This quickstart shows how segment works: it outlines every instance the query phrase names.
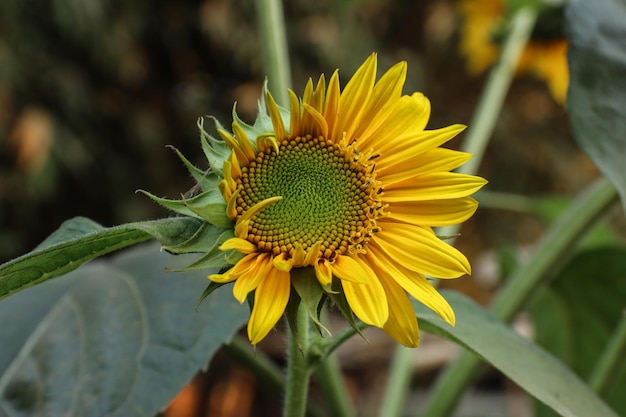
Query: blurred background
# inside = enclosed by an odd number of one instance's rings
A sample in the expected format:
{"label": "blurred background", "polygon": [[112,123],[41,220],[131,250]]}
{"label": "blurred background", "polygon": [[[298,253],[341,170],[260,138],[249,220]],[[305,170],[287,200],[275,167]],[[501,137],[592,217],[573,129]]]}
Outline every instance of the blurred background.
{"label": "blurred background", "polygon": [[[69,217],[86,216],[106,226],[168,216],[166,211],[135,191],[142,188],[160,196],[175,198],[194,186],[185,169],[167,145],[174,145],[199,167],[207,168],[199,147],[198,116],[215,116],[228,127],[234,101],[243,120],[253,122],[264,77],[254,2],[229,0],[137,0],[130,2],[118,0],[3,0],[0,4],[0,262],[28,252]],[[324,0],[318,1],[292,0],[284,2],[294,89],[300,94],[308,77],[330,74],[338,67],[344,82],[372,51],[379,52],[379,74],[399,60],[408,60],[409,73],[404,92],[423,91],[432,103],[431,129],[455,123],[469,124],[493,58],[462,44],[471,28],[489,28],[488,40],[497,48],[504,8],[499,0],[481,1],[487,8],[476,12],[464,2],[449,0]],[[540,71],[520,71],[508,95],[479,174],[490,180],[486,189],[529,197],[574,195],[598,175],[595,167],[577,147],[571,136],[564,106]],[[458,244],[474,264],[474,277],[454,281],[453,286],[485,303],[499,283],[494,251],[503,247],[522,253],[540,237],[549,216],[541,217],[522,204],[511,210],[486,203],[463,228]],[[168,416],[246,416],[279,415],[280,398],[270,400],[258,392],[250,375],[219,355],[211,368],[219,381],[204,376],[190,390],[191,412],[170,410]],[[368,393],[381,387],[392,345],[387,339],[378,350],[359,343],[344,357],[350,386],[361,409],[368,410]],[[563,36],[557,12],[533,34],[541,46]],[[227,412],[221,405],[232,380],[240,396],[234,404],[245,408]],[[417,384],[429,384],[445,357],[438,357],[425,366]],[[507,388],[506,381],[492,373],[484,378],[484,387],[495,386],[499,392]],[[282,349],[282,338],[268,339],[264,349],[278,356]],[[476,416],[503,415],[504,405],[494,415],[476,410]],[[458,148],[464,138],[462,134],[447,146]],[[364,358],[355,354],[370,349]],[[483,65],[469,65],[480,58]],[[541,61],[551,69],[553,61]]]}

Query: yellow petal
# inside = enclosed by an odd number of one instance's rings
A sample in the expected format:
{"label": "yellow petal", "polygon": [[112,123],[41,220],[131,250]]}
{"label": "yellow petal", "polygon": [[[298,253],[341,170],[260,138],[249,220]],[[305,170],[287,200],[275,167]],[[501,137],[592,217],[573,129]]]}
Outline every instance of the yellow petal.
{"label": "yellow petal", "polygon": [[210,280],[219,283],[225,283],[230,282],[238,278],[242,274],[249,270],[254,264],[258,255],[256,254],[249,254],[244,257],[237,262],[234,266],[223,274],[213,274],[208,277]]}
{"label": "yellow petal", "polygon": [[450,171],[462,165],[472,157],[472,154],[467,153],[444,148],[435,148],[417,155],[412,155],[407,152],[402,152],[405,159],[395,158],[394,164],[388,163],[378,169],[378,178],[387,186],[396,182],[415,177],[430,172],[443,172]]}
{"label": "yellow petal", "polygon": [[375,240],[368,243],[368,247],[373,243],[379,246],[388,256],[392,257],[400,264],[414,271],[427,275],[440,278],[455,278],[465,274],[469,274],[471,270],[468,260],[460,251],[439,239],[431,229],[403,223],[382,222],[378,223],[382,230],[375,235]]}
{"label": "yellow petal", "polygon": [[297,136],[302,135],[301,124],[301,120],[300,103],[298,98],[296,94],[291,90],[289,90],[290,110],[290,130],[289,139]]}
{"label": "yellow petal", "polygon": [[303,118],[306,118],[308,121],[310,134],[314,137],[320,135],[325,138],[329,137],[328,136],[328,124],[326,120],[321,113],[320,113],[314,108],[306,103],[303,103]]}
{"label": "yellow petal", "polygon": [[277,105],[271,94],[270,95],[269,90],[266,94],[266,101],[269,114],[272,121],[273,129],[276,139],[280,141],[286,138],[285,130],[283,120]]}
{"label": "yellow petal", "polygon": [[260,282],[269,274],[272,264],[269,254],[264,253],[255,257],[251,264],[237,279],[233,288],[233,296],[241,303],[243,303],[250,292],[256,289]]}
{"label": "yellow petal", "polygon": [[324,258],[322,258],[314,264],[314,268],[316,277],[323,288],[327,291],[329,291],[332,283],[332,271],[330,267],[330,263]]}
{"label": "yellow petal", "polygon": [[248,324],[247,329],[249,339],[253,345],[259,343],[269,332],[276,324],[281,317],[285,309],[289,299],[290,293],[290,274],[272,267],[267,275],[258,285],[255,292],[254,304]]}
{"label": "yellow petal", "polygon": [[242,187],[240,187],[235,190],[231,195],[227,201],[227,207],[226,212],[228,217],[232,220],[236,218],[238,214],[237,209],[237,199],[242,189]]}
{"label": "yellow petal", "polygon": [[368,272],[362,268],[360,263],[357,262],[357,258],[355,257],[341,255],[336,257],[334,262],[329,264],[332,271],[335,276],[342,280],[345,280],[357,283],[364,283],[368,281],[366,276]]}
{"label": "yellow petal", "polygon": [[407,347],[418,347],[420,338],[417,319],[412,305],[403,288],[387,275],[381,275],[376,271],[382,285],[386,294],[389,308],[389,318],[383,327],[384,331],[394,338],[398,342]]}
{"label": "yellow petal", "polygon": [[471,195],[485,185],[487,181],[481,177],[451,172],[437,172],[426,174],[388,185],[384,184],[384,193],[382,197],[383,202],[389,203],[449,199],[464,197]]}
{"label": "yellow petal", "polygon": [[248,254],[253,253],[257,251],[257,246],[247,240],[238,237],[234,237],[227,240],[221,245],[219,249],[224,251],[233,249],[238,251],[242,253]]}
{"label": "yellow petal", "polygon": [[347,84],[339,99],[339,105],[337,113],[337,119],[331,134],[331,138],[335,140],[340,140],[344,132],[347,139],[352,139],[354,132],[360,121],[363,108],[367,105],[375,81],[376,75],[377,59],[376,54],[371,54],[356,72]]}
{"label": "yellow petal", "polygon": [[362,269],[366,271],[365,277],[365,283],[356,283],[346,280],[341,280],[344,293],[351,309],[357,317],[367,324],[373,325],[382,328],[387,321],[389,316],[389,308],[387,298],[383,287],[374,273],[367,265],[355,258],[357,263],[359,263]]}
{"label": "yellow petal", "polygon": [[208,279],[214,282],[219,283],[226,283],[231,282],[236,279],[236,276],[232,275],[231,271],[232,271],[232,267],[231,269],[222,274],[212,274],[208,276]]}
{"label": "yellow petal", "polygon": [[282,200],[282,196],[278,196],[274,197],[270,197],[257,203],[242,214],[240,218],[239,222],[248,221],[262,210],[270,205]]}
{"label": "yellow petal", "polygon": [[329,133],[333,131],[336,121],[340,95],[340,87],[339,80],[338,71],[335,71],[329,80],[329,84],[328,89],[325,100],[323,112],[324,117],[327,121],[329,130]]}
{"label": "yellow petal", "polygon": [[390,203],[386,210],[388,214],[388,218],[415,225],[429,226],[434,227],[458,224],[462,223],[474,214],[478,206],[478,202],[470,197],[462,197],[462,198],[408,202]]}
{"label": "yellow petal", "polygon": [[453,310],[445,299],[430,283],[423,275],[405,268],[375,245],[368,245],[368,252],[365,259],[372,265],[376,265],[372,267],[380,278],[388,281],[392,279],[405,290],[414,298],[437,313],[441,318],[452,325],[455,325],[455,315]]}
{"label": "yellow petal", "polygon": [[290,272],[294,265],[294,259],[292,258],[287,258],[287,254],[284,252],[273,258],[272,263],[274,267],[282,271],[286,272]]}
{"label": "yellow petal", "polygon": [[243,165],[247,165],[256,158],[256,152],[254,148],[247,135],[241,126],[237,123],[233,121],[232,126],[233,132],[238,143],[238,148],[241,152],[237,154],[238,159]]}
{"label": "yellow petal", "polygon": [[401,150],[408,145],[406,138],[415,137],[422,133],[430,115],[430,102],[422,93],[416,93],[410,96],[403,96],[391,105],[381,110],[380,114],[376,116],[375,122],[370,124],[359,137],[359,146],[363,149],[373,148],[377,151],[386,155],[390,153],[389,148],[399,144]]}
{"label": "yellow petal", "polygon": [[405,133],[395,137],[390,137],[389,135],[381,136],[381,143],[374,149],[385,156],[378,161],[378,169],[384,169],[388,165],[394,165],[401,161],[406,159],[408,155],[417,155],[428,150],[438,147],[452,139],[466,128],[464,125],[457,124],[434,130],[423,130],[417,131],[406,130]]}
{"label": "yellow petal", "polygon": [[407,63],[403,61],[398,63],[388,70],[379,80],[374,87],[372,94],[367,107],[364,111],[362,117],[363,123],[361,123],[354,133],[354,137],[360,137],[365,129],[374,129],[385,121],[386,116],[382,114],[383,109],[393,110],[395,101],[400,99],[407,72]]}

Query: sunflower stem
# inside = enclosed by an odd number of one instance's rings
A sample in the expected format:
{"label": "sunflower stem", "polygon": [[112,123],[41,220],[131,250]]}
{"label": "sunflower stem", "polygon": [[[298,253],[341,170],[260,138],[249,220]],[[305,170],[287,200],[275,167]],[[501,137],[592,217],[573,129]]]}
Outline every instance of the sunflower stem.
{"label": "sunflower stem", "polygon": [[391,367],[391,373],[386,385],[379,414],[380,417],[396,417],[402,415],[404,407],[406,396],[410,383],[414,368],[412,363],[417,350],[398,345],[396,349]]}
{"label": "sunflower stem", "polygon": [[621,317],[620,321],[616,330],[613,334],[608,344],[597,363],[589,380],[590,387],[602,397],[606,397],[621,369],[626,359],[626,311],[624,311]]}
{"label": "sunflower stem", "polygon": [[[524,308],[534,295],[549,282],[566,262],[578,241],[595,223],[606,209],[618,199],[617,191],[608,179],[600,178],[575,199],[565,212],[554,223],[539,243],[531,259],[516,269],[505,286],[493,302],[491,309],[495,316],[506,322],[510,322],[519,311]],[[424,409],[420,415],[426,417],[441,417],[449,415],[463,392],[471,383],[482,364],[479,358],[470,352],[463,352],[445,371],[437,381]]]}
{"label": "sunflower stem", "polygon": [[310,343],[309,326],[309,316],[304,306],[299,304],[296,318],[297,324],[297,333],[293,332],[289,327],[287,331],[288,337],[287,374],[285,401],[283,413],[283,417],[304,417],[306,408],[310,375],[309,365],[307,355]]}
{"label": "sunflower stem", "polygon": [[291,74],[288,51],[283,8],[281,0],[256,0],[257,18],[261,35],[261,46],[265,71],[268,78],[269,89],[277,103],[284,107],[288,106],[289,100],[288,93],[288,89],[291,85]]}

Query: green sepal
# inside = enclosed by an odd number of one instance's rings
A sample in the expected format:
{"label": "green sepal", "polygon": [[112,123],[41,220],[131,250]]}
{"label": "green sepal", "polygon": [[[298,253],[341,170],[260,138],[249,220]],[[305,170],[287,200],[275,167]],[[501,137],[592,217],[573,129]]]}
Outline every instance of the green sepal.
{"label": "green sepal", "polygon": [[[201,141],[201,146],[207,160],[211,169],[221,177],[223,177],[223,169],[224,161],[229,157],[231,150],[225,142],[217,139],[208,134],[204,128],[204,118],[200,117],[197,122],[197,125],[200,131]],[[217,129],[223,129],[223,127],[216,118],[212,118]]]}
{"label": "green sepal", "polygon": [[301,300],[298,294],[292,285],[290,295],[288,303],[286,307],[284,315],[286,317],[289,330],[294,336],[293,340],[298,341],[298,349],[302,352],[302,347],[300,343],[301,338],[300,338],[297,320],[298,309],[301,302]]}
{"label": "green sepal", "polygon": [[182,215],[206,221],[215,225],[225,227],[231,227],[232,223],[226,214],[226,205],[220,192],[215,187],[215,189],[204,192],[196,196],[186,199],[176,200],[157,197],[151,193],[143,190],[137,190],[159,204],[168,209]]}
{"label": "green sepal", "polygon": [[212,293],[219,288],[224,285],[226,285],[226,283],[218,283],[211,281],[198,300],[195,305],[195,310],[198,310],[199,307],[202,302]]}
{"label": "green sepal", "polygon": [[175,269],[171,269],[171,271],[177,272],[206,269],[225,268],[234,265],[227,260],[228,252],[224,252],[219,249],[219,246],[227,240],[233,237],[234,233],[231,229],[227,229],[220,234],[214,242],[213,246],[202,257],[186,267]]}
{"label": "green sepal", "polygon": [[321,323],[320,314],[325,298],[325,292],[316,277],[312,267],[294,268],[291,271],[291,282],[293,287],[303,304],[321,337],[325,334],[332,337],[331,332]]}
{"label": "green sepal", "polygon": [[213,249],[224,232],[233,228],[223,228],[206,222],[202,222],[201,225],[191,237],[183,242],[173,245],[163,245],[163,250],[173,254],[190,253],[208,253]]}
{"label": "green sepal", "polygon": [[[258,137],[274,131],[273,125],[267,109],[266,101],[267,85],[267,79],[263,86],[260,98],[258,102],[258,112],[256,120],[252,126],[246,123],[240,119],[236,111],[236,104],[233,108],[232,115],[233,119],[244,131],[252,143],[256,148],[256,138]],[[286,133],[290,131],[290,113],[288,109],[278,106]]]}
{"label": "green sepal", "polygon": [[333,292],[327,293],[333,302],[338,308],[346,319],[351,327],[367,342],[369,343],[369,341],[361,331],[358,325],[355,320],[354,316],[347,300],[343,291],[340,281],[334,276],[331,286]]}
{"label": "green sepal", "polygon": [[199,168],[194,165],[176,148],[170,145],[169,148],[173,150],[186,167],[193,178],[200,187],[202,191],[207,191],[216,189],[219,182],[220,178],[211,171],[211,169],[206,170],[206,171]]}
{"label": "green sepal", "polygon": [[187,203],[187,207],[194,213],[198,215],[202,219],[217,226],[224,227],[232,227],[232,222],[226,213],[227,207],[226,203],[222,202],[218,203],[210,203],[202,205],[189,204],[187,200],[182,200]]}

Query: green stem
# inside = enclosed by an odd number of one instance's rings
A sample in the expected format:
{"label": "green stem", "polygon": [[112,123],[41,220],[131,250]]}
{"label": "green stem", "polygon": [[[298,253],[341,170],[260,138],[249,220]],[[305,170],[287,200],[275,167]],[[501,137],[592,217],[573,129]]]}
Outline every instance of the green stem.
{"label": "green stem", "polygon": [[261,34],[263,61],[266,74],[268,78],[269,88],[278,104],[284,107],[289,106],[288,89],[291,85],[291,73],[290,69],[283,10],[282,4],[280,0],[255,0],[259,27]]}
{"label": "green stem", "polygon": [[304,306],[299,304],[297,314],[297,335],[288,329],[287,383],[286,388],[285,403],[283,413],[284,417],[304,417],[306,408],[310,375],[308,360],[305,353],[308,352],[310,343],[309,332],[309,319],[308,314]]}
{"label": "green stem", "polygon": [[595,367],[589,382],[590,387],[602,397],[606,397],[615,379],[619,374],[626,358],[626,312],[624,312],[616,330]]}
{"label": "green stem", "polygon": [[387,383],[381,406],[379,413],[379,417],[394,417],[402,415],[406,396],[410,383],[414,368],[412,364],[413,359],[416,353],[415,349],[405,347],[398,344],[391,367],[390,377]]}
{"label": "green stem", "polygon": [[330,355],[322,361],[316,371],[316,378],[319,383],[319,387],[325,399],[330,414],[334,417],[354,417],[354,411],[350,401],[350,397],[346,389],[337,359],[334,355]]}
{"label": "green stem", "polygon": [[[602,178],[593,184],[575,200],[550,228],[538,245],[531,259],[525,264],[518,267],[514,272],[506,285],[494,301],[491,309],[497,317],[507,322],[511,321],[515,314],[525,307],[534,294],[548,282],[565,262],[580,238],[596,221],[600,216],[618,197],[617,191],[608,179]],[[471,383],[475,375],[481,367],[481,360],[472,353],[465,352],[449,366],[438,380],[421,415],[427,417],[441,417],[449,414],[464,391]]]}

